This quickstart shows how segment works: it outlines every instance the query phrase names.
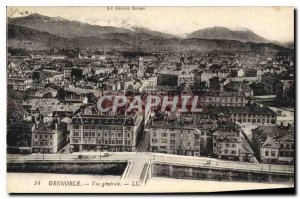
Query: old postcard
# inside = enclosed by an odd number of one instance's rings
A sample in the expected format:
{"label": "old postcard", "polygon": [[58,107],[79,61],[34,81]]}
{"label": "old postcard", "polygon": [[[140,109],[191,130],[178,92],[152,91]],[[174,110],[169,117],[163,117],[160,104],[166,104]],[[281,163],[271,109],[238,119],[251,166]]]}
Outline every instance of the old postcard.
{"label": "old postcard", "polygon": [[290,7],[145,7],[133,6],[127,7],[110,6],[106,7],[7,7],[7,142],[7,193],[127,193],[218,192],[243,190],[280,189],[294,192],[295,140],[295,66],[294,43],[294,8]]}

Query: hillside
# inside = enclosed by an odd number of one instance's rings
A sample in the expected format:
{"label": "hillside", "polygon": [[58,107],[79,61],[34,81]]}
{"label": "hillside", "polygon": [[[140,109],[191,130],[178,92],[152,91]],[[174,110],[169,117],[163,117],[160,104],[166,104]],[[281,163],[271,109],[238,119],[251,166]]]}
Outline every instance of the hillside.
{"label": "hillside", "polygon": [[187,35],[187,38],[191,38],[210,39],[231,40],[234,40],[244,42],[263,43],[269,43],[269,41],[259,36],[250,30],[248,29],[231,29],[223,27],[213,27],[211,28],[207,28],[198,30],[191,33]]}

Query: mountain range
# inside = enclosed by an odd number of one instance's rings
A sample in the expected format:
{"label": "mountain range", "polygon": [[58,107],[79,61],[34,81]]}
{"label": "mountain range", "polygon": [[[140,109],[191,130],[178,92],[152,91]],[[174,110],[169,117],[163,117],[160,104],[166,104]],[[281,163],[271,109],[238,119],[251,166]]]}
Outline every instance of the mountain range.
{"label": "mountain range", "polygon": [[231,29],[224,27],[216,27],[201,29],[188,34],[183,37],[151,30],[135,22],[127,20],[119,20],[116,24],[112,21],[107,22],[106,25],[94,25],[77,21],[70,20],[59,17],[49,17],[35,13],[24,17],[8,18],[7,22],[8,24],[8,47],[15,47],[41,48],[58,47],[64,47],[95,48],[99,47],[137,49],[161,49],[184,50],[200,50],[204,51],[219,50],[224,50],[267,51],[283,51],[288,49],[290,45],[284,47],[261,37],[248,29]]}

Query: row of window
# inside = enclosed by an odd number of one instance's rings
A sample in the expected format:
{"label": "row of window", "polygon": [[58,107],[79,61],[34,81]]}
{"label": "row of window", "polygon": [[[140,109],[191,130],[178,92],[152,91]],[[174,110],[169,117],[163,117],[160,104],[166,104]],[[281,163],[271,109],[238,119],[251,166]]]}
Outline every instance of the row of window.
{"label": "row of window", "polygon": [[247,121],[244,117],[244,119],[238,118],[239,119],[234,118],[234,121],[243,122],[245,122],[252,123],[250,122],[255,123],[270,123],[270,119],[265,119],[267,120],[263,119],[261,120],[259,119],[251,119],[253,120],[249,119]]}
{"label": "row of window", "polygon": [[[118,133],[110,132],[112,133],[104,132],[95,132],[91,131],[93,132],[83,132],[83,136],[86,137],[112,137],[112,138],[116,136],[117,137],[122,137],[123,133]],[[77,131],[75,131],[71,134],[75,137],[79,137],[81,136],[81,132]],[[124,136],[128,138],[130,138],[131,137],[131,133],[124,133]]]}
{"label": "row of window", "polygon": [[[117,145],[121,145],[123,144],[123,140],[111,139],[107,139],[103,140],[99,139],[95,139],[91,138],[89,139],[85,138],[87,139],[83,139],[83,144],[103,144],[107,145],[112,144],[112,145],[116,144]],[[81,143],[79,138],[73,138],[72,140],[71,138],[71,143],[73,144],[77,144]],[[125,145],[131,145],[131,140],[125,140]]]}
{"label": "row of window", "polygon": [[234,117],[248,117],[246,116],[251,117],[258,117],[256,116],[260,117],[264,117],[271,118],[269,117],[275,118],[275,116],[274,115],[270,116],[272,115],[263,115],[249,114],[233,114]]}
{"label": "row of window", "polygon": [[205,103],[205,106],[220,106],[235,107],[242,107],[245,105],[243,104],[234,104],[228,103],[224,104],[218,103],[220,104],[209,103]]}
{"label": "row of window", "polygon": [[271,154],[269,151],[265,151],[265,156],[268,157],[275,157],[276,155],[276,151],[271,151]]}
{"label": "row of window", "polygon": [[[170,146],[169,152],[167,148],[168,147],[162,146],[160,147],[154,146],[151,149],[151,151],[155,152],[159,152],[157,151],[173,154],[189,155],[193,155],[191,154],[195,153],[193,154],[198,156],[199,154],[199,152],[196,152],[197,150],[194,151],[193,149],[192,151],[190,150],[186,151],[181,149],[176,149],[175,146]],[[181,154],[180,152],[181,150]]]}
{"label": "row of window", "polygon": [[[181,135],[184,133],[188,133],[189,135],[189,137],[192,130],[180,130]],[[168,135],[168,134],[166,131],[165,133],[161,133],[162,138],[163,137],[167,137]],[[170,137],[173,138],[177,137],[176,136],[176,134],[174,133],[170,133]],[[153,137],[156,137],[157,135],[157,133],[155,132],[152,133]],[[167,129],[170,131],[174,131],[174,129]],[[198,136],[197,138],[199,138]],[[196,134],[195,135],[196,137]]]}
{"label": "row of window", "polygon": [[[234,147],[234,149],[237,145],[235,143],[229,144],[231,143],[223,143],[225,147],[229,148],[230,147]],[[218,148],[222,148],[222,143],[218,143]],[[216,147],[217,143],[214,143],[214,147]]]}
{"label": "row of window", "polygon": [[280,151],[279,155],[280,154],[279,156],[282,157],[294,157],[294,151]]}
{"label": "row of window", "polygon": [[33,149],[33,152],[36,153],[53,153],[53,149]]}
{"label": "row of window", "polygon": [[[158,139],[154,139],[156,138],[152,139],[152,143],[158,143]],[[163,143],[167,143],[167,139],[162,139],[161,142]]]}
{"label": "row of window", "polygon": [[53,144],[53,143],[51,140],[50,142],[46,141],[35,141],[34,144],[36,146],[52,146]]}
{"label": "row of window", "polygon": [[288,148],[286,149],[291,148],[293,149],[294,148],[294,144],[292,143],[287,143],[285,144],[281,143],[280,146],[280,148]]}
{"label": "row of window", "polygon": [[[92,129],[107,130],[122,130],[123,128],[123,126],[104,126],[88,125],[74,125],[74,129],[80,129],[82,127],[84,129]],[[133,130],[134,127],[124,127],[124,130]]]}
{"label": "row of window", "polygon": [[245,102],[245,99],[243,98],[238,98],[234,97],[228,98],[218,98],[220,97],[212,98],[205,98],[204,96],[203,101],[208,101],[212,102],[210,101],[217,102]]}
{"label": "row of window", "polygon": [[218,153],[219,155],[224,154],[226,155],[230,154],[233,155],[237,155],[237,151],[236,150],[232,150],[230,151],[226,149],[225,149],[223,154],[222,152],[222,150],[219,150]]}
{"label": "row of window", "polygon": [[[176,145],[176,140],[172,139],[170,141],[170,145],[171,147],[175,145]],[[154,138],[152,140],[153,145],[154,144],[158,143],[158,139]],[[166,139],[161,139],[161,143],[168,143],[168,140]],[[195,141],[194,144],[195,146],[199,146],[200,144],[200,142],[199,141]],[[188,147],[192,144],[188,141],[188,143],[187,141],[184,145]],[[179,144],[180,144],[181,147],[183,145],[183,141],[181,139]]]}
{"label": "row of window", "polygon": [[35,134],[34,138],[36,139],[40,138],[38,139],[51,139],[54,137],[51,135],[43,134],[37,135],[39,134]]}

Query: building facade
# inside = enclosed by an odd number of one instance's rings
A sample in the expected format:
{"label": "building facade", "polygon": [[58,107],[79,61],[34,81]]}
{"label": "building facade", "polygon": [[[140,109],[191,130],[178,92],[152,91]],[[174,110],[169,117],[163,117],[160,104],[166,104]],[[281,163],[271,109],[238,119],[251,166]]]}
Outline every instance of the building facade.
{"label": "building facade", "polygon": [[261,159],[263,163],[268,163],[268,164],[277,162],[278,157],[279,153],[279,146],[277,141],[272,137],[268,136],[266,140],[262,144],[260,148]]}
{"label": "building facade", "polygon": [[295,151],[294,153],[295,148],[294,141],[294,137],[292,134],[288,134],[290,135],[287,135],[278,139],[279,147],[278,161],[284,163],[294,163],[294,159]]}
{"label": "building facade", "polygon": [[229,126],[223,125],[222,127],[218,128],[218,130],[214,133],[213,134],[213,156],[219,159],[224,159],[237,161],[244,162],[252,162],[250,163],[257,162],[257,161],[254,155],[254,153],[249,144],[243,136],[240,128],[237,128],[237,127],[233,125]]}
{"label": "building facade", "polygon": [[67,142],[67,124],[65,123],[39,123],[41,124],[36,124],[36,128],[33,133],[32,138],[32,149],[33,153],[57,153]]}
{"label": "building facade", "polygon": [[136,151],[137,139],[138,135],[141,134],[143,117],[137,113],[130,115],[103,115],[95,114],[77,115],[73,117],[70,126],[70,152],[89,151]]}
{"label": "building facade", "polygon": [[150,134],[150,151],[153,152],[166,153],[171,154],[191,156],[200,156],[200,142],[201,132],[199,129],[186,127],[157,127],[154,125],[147,129]]}
{"label": "building facade", "polygon": [[221,106],[240,107],[245,107],[245,106],[247,102],[245,95],[242,94],[244,93],[230,92],[207,92],[200,97],[200,100],[203,106]]}
{"label": "building facade", "polygon": [[294,143],[294,133],[292,129],[288,127],[274,125],[272,126],[261,126],[257,128],[251,130],[252,132],[252,142],[256,149],[259,155],[260,161],[264,163],[287,164],[294,164],[294,152],[295,148]]}

